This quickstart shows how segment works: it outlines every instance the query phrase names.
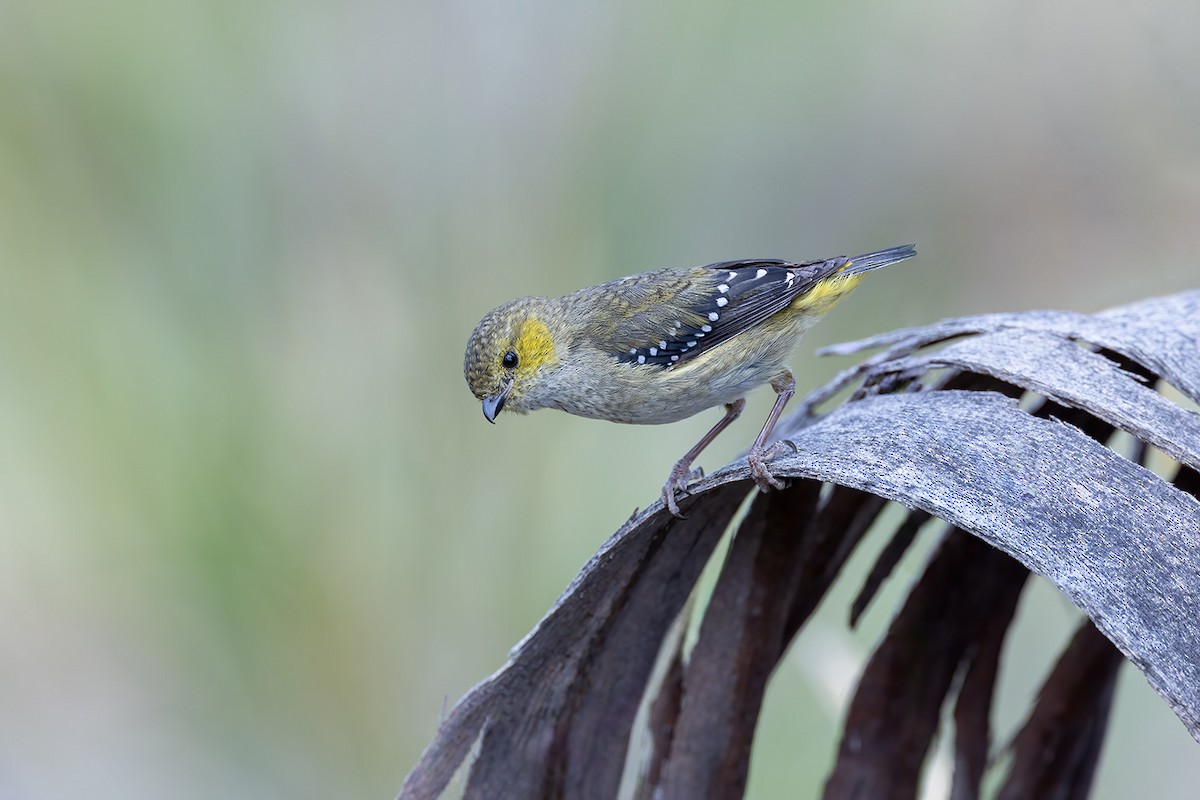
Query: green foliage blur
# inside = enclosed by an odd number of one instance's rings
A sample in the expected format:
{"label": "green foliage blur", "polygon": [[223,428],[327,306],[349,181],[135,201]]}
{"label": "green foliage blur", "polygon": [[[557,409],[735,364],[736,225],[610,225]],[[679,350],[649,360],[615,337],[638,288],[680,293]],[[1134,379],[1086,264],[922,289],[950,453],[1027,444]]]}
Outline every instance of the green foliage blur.
{"label": "green foliage blur", "polygon": [[[747,257],[818,258],[916,241],[921,257],[870,279],[803,342],[795,364],[802,393],[848,363],[813,357],[816,346],[965,313],[1050,307],[1086,311],[1200,285],[1200,6],[1190,2],[1010,4],[520,2],[160,3],[132,0],[66,4],[11,0],[0,6],[0,798],[391,798],[450,703],[499,665],[602,540],[657,493],[672,463],[717,417],[658,428],[621,427],[548,412],[487,425],[461,377],[462,346],[480,315],[516,295],[558,293],[640,270]],[[749,784],[752,797],[795,797],[794,785],[818,788],[832,752],[837,698],[887,618],[878,610],[857,638],[844,632],[844,604],[801,641],[773,685]],[[1134,670],[1127,668],[1097,797],[1178,796],[1200,778],[1194,743]],[[1018,642],[1044,661],[1006,665],[1018,676],[999,718],[1011,728],[1076,617],[1064,599],[1043,591]],[[762,393],[701,461],[712,470],[748,446],[770,403]],[[908,576],[898,575],[879,608],[899,602]]]}

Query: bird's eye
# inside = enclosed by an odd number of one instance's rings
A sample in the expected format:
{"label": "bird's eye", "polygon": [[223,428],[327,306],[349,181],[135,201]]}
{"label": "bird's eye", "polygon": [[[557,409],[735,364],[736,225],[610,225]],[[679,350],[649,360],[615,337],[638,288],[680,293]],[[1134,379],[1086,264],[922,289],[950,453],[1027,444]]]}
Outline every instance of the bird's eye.
{"label": "bird's eye", "polygon": [[519,360],[517,355],[514,350],[509,350],[504,355],[502,359],[502,365],[507,369],[514,369],[517,367]]}

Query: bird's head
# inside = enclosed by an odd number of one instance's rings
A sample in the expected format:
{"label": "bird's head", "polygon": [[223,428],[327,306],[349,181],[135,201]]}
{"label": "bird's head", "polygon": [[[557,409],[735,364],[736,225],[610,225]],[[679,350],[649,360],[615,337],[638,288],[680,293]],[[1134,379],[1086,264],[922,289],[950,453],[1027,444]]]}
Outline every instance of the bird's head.
{"label": "bird's head", "polygon": [[503,409],[523,413],[543,406],[537,398],[559,361],[558,349],[551,328],[554,319],[547,312],[547,301],[543,298],[521,298],[499,307],[487,314],[478,324],[470,336],[464,358],[464,374],[472,393],[481,401],[484,415],[491,423]]}

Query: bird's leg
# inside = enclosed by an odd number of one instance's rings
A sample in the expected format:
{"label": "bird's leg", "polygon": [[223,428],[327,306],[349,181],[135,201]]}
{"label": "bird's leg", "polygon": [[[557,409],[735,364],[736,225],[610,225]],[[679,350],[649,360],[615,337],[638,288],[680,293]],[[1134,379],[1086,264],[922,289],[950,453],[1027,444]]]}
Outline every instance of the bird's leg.
{"label": "bird's leg", "polygon": [[703,476],[702,470],[692,471],[691,465],[704,449],[727,427],[740,416],[745,404],[745,399],[739,399],[733,402],[725,404],[726,413],[674,466],[662,491],[662,499],[673,516],[683,518],[675,499],[675,491],[685,491],[689,480]]}
{"label": "bird's leg", "polygon": [[751,475],[761,490],[765,492],[770,488],[782,489],[786,485],[771,474],[764,461],[771,452],[765,445],[785,406],[794,394],[795,388],[795,378],[790,369],[786,369],[771,380],[771,385],[778,395],[763,427],[747,455],[747,459]]}

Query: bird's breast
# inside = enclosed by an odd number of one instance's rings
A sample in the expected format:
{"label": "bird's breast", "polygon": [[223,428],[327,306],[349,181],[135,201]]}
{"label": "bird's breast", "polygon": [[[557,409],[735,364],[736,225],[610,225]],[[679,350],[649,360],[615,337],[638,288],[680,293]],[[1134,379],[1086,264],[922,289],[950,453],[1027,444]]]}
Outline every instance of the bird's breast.
{"label": "bird's breast", "polygon": [[790,348],[730,348],[731,341],[675,368],[619,362],[611,355],[598,353],[572,359],[554,378],[555,389],[543,404],[575,415],[630,424],[666,424],[684,419],[710,408],[735,401],[778,375]]}

